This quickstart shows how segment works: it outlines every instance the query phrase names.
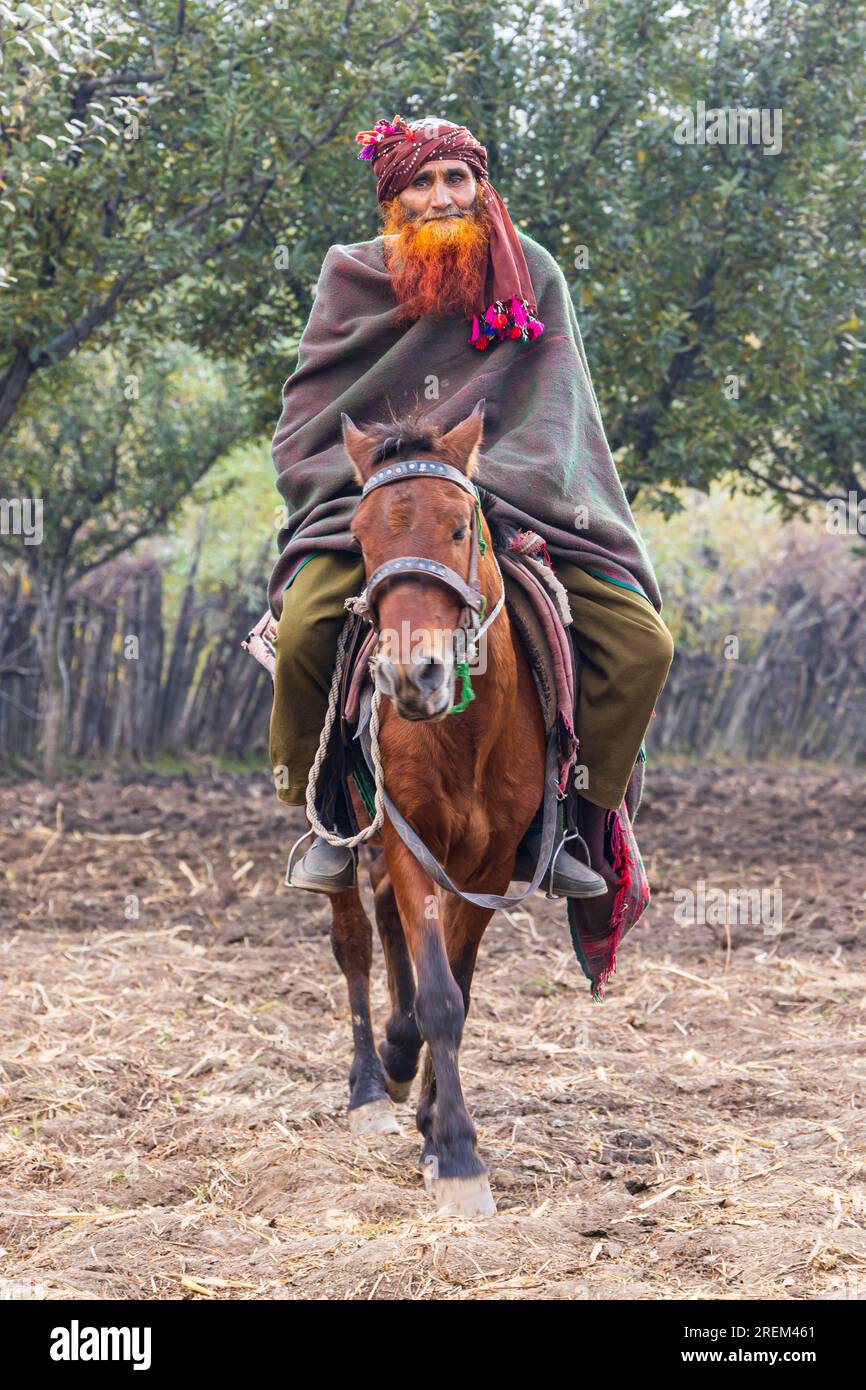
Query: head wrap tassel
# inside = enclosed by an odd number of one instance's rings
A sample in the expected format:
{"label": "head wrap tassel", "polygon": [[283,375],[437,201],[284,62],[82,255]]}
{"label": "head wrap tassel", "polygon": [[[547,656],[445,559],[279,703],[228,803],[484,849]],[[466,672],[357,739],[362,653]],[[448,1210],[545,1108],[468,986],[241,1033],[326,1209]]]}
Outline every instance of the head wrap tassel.
{"label": "head wrap tassel", "polygon": [[[357,132],[355,139],[361,146],[357,158],[372,162],[377,178],[376,196],[381,205],[405,189],[421,166],[433,160],[448,158],[463,160],[481,182],[481,196],[492,219],[488,271],[479,290],[479,302],[471,320],[471,334],[467,342],[477,350],[486,350],[494,340],[518,340],[530,343],[545,330],[538,316],[532,285],[522,248],[504,203],[487,177],[487,151],[466,127],[429,122],[414,131],[402,117],[396,114],[391,121],[378,120],[372,130]],[[486,285],[492,281],[493,300],[486,304]]]}

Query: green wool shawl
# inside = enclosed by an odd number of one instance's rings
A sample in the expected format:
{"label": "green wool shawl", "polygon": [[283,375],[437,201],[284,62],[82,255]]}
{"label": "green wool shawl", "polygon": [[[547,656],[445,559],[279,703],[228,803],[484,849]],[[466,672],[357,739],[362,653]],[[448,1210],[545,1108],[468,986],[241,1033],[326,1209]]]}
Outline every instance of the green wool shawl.
{"label": "green wool shawl", "polygon": [[496,514],[516,526],[541,534],[552,558],[573,562],[600,577],[638,591],[659,611],[661,598],[652,566],[620,482],[605,434],[572,301],[562,272],[552,256],[532,238],[518,232],[545,330],[535,341],[496,340],[483,352],[469,345],[467,319],[458,315],[397,321],[399,314],[383,252],[384,238],[331,247],[324,260],[309,320],[299,344],[297,368],[283,386],[283,409],[272,442],[272,455],[288,516],[278,535],[279,556],[267,587],[271,612],[279,617],[283,590],[307,557],[320,550],[358,550],[349,528],[360,491],[342,442],[341,413],[346,412],[359,427],[423,405],[431,421],[447,430],[466,417],[481,397],[487,399],[477,481],[500,501]]}

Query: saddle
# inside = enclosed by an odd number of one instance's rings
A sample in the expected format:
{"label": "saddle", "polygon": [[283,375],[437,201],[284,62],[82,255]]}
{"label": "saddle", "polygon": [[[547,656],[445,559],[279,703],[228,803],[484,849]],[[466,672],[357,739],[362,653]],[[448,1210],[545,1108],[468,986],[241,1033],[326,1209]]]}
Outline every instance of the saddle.
{"label": "saddle", "polygon": [[[497,553],[509,618],[522,644],[537,691],[548,740],[549,786],[555,782],[560,802],[558,822],[569,832],[577,832],[580,800],[572,773],[580,746],[575,730],[580,661],[566,593],[550,565],[535,556],[545,553],[543,543],[533,532],[519,532],[515,541]],[[616,946],[649,905],[649,887],[632,824],[643,790],[644,760],[642,749],[623,801],[616,811],[606,812],[610,863],[598,867],[610,885],[609,894],[591,900],[567,899],[567,915],[573,949],[595,999],[604,997],[604,982],[615,967]],[[373,685],[369,666],[378,640],[375,627],[357,612],[346,630],[338,712],[318,776],[316,806],[319,819],[345,837],[360,831],[349,786],[352,780],[372,818],[373,781],[369,759],[369,726]],[[276,623],[267,611],[241,644],[274,676]],[[418,858],[425,848],[418,842]]]}

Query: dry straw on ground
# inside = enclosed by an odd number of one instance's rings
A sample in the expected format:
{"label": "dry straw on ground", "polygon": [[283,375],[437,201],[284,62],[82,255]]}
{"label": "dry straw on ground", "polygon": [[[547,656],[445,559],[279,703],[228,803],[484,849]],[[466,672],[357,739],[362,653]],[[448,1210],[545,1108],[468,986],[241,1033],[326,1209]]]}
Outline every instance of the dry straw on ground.
{"label": "dry straw on ground", "polygon": [[[261,778],[209,777],[68,782],[51,794],[35,784],[4,785],[0,799],[3,1002],[0,1044],[0,1275],[49,1298],[355,1299],[814,1298],[866,1296],[866,981],[863,856],[866,829],[860,777],[842,772],[753,768],[716,774],[654,769],[638,828],[656,893],[646,920],[624,944],[606,1003],[593,1006],[571,951],[561,906],[536,896],[528,909],[495,916],[485,938],[462,1054],[464,1083],[500,1213],[477,1223],[435,1219],[415,1165],[419,1148],[410,1106],[401,1107],[402,1137],[352,1138],[344,1117],[350,1036],[345,986],[329,951],[327,901],[279,888],[292,819]],[[782,887],[784,931],[773,937],[759,925],[677,926],[672,892],[701,880],[715,887]],[[377,1021],[385,1017],[384,974],[377,950],[374,996]]]}

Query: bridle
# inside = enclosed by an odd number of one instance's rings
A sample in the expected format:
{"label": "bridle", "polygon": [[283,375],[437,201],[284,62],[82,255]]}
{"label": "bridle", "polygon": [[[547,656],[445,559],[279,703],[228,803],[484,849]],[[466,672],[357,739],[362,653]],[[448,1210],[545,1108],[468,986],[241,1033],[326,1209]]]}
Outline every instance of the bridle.
{"label": "bridle", "polygon": [[[563,833],[554,853],[554,843],[561,832],[563,795],[559,792],[557,770],[557,732],[554,726],[548,734],[545,760],[542,831],[538,862],[528,889],[517,895],[474,893],[459,888],[429,850],[413,826],[403,817],[385,789],[378,739],[378,688],[370,696],[370,718],[359,720],[359,738],[366,763],[376,782],[376,815],[369,825],[350,838],[343,837],[319,823],[315,805],[317,782],[338,700],[343,637],[329,697],[328,713],[307,786],[307,813],[311,826],[331,844],[355,846],[380,827],[385,812],[397,834],[426,873],[438,886],[477,906],[492,910],[516,906],[536,891],[546,873],[553,865],[568,836]],[[480,497],[474,484],[460,470],[437,461],[412,459],[390,464],[368,479],[363,488],[361,499],[380,486],[395,482],[430,477],[455,483],[474,497],[476,508],[471,543],[468,580],[443,563],[425,557],[404,555],[385,562],[373,572],[362,595],[346,601],[347,608],[356,616],[363,615],[377,629],[371,598],[382,582],[397,575],[437,578],[462,599],[461,629],[467,633],[467,661],[474,659],[478,640],[497,617],[505,602],[505,583],[499,561],[495,561],[502,591],[490,614],[484,619],[485,596],[481,594],[477,563],[487,547],[481,536]],[[291,886],[292,861],[299,845],[313,830],[298,839],[290,852],[286,881]],[[452,705],[449,714],[465,707],[466,694],[459,705]]]}
{"label": "bridle", "polygon": [[381,469],[367,480],[362,489],[361,500],[378,488],[391,483],[429,478],[453,482],[474,498],[476,511],[471,534],[468,578],[464,579],[452,568],[431,558],[413,555],[399,556],[385,562],[377,568],[367,581],[365,596],[371,621],[373,617],[375,592],[383,582],[395,576],[433,578],[444,584],[463,601],[457,630],[463,633],[465,662],[473,661],[477,655],[478,641],[496,619],[505,602],[505,588],[502,573],[497,561],[496,567],[500,582],[500,596],[485,619],[486,596],[482,594],[478,576],[479,556],[483,556],[486,546],[481,535],[479,491],[469,478],[456,467],[434,460],[409,459],[393,463]]}

